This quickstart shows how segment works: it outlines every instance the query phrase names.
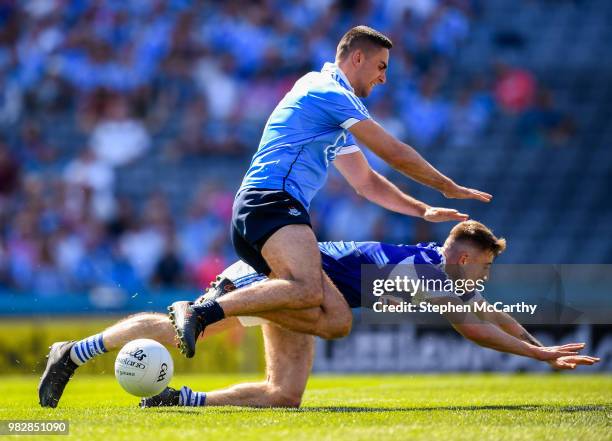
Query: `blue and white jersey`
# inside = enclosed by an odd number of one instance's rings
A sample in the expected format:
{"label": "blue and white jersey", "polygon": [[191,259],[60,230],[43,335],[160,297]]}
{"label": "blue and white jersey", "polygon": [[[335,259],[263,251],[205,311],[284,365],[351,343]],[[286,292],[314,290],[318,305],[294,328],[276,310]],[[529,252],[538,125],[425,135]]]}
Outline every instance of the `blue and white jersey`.
{"label": "blue and white jersey", "polygon": [[303,204],[307,211],[313,197],[326,181],[328,167],[337,155],[352,153],[359,150],[353,137],[348,130],[355,123],[370,118],[367,109],[355,94],[346,77],[339,67],[331,63],[326,63],[320,72],[310,72],[299,79],[277,106],[268,119],[257,151],[244,178],[239,191],[252,188],[285,190]]}
{"label": "blue and white jersey", "polygon": [[391,270],[394,265],[409,265],[414,278],[423,277],[428,279],[447,280],[444,270],[444,257],[438,244],[434,243],[422,243],[415,245],[399,245],[376,242],[322,242],[318,244],[321,252],[323,268],[342,293],[351,307],[361,307],[361,265],[371,264],[380,267],[387,266]]}
{"label": "blue and white jersey", "polygon": [[[400,265],[404,268],[410,269],[416,277],[424,277],[430,280],[448,280],[444,268],[445,261],[440,245],[433,243],[422,243],[415,245],[399,245],[376,242],[320,242],[319,247],[321,254],[323,268],[330,278],[338,288],[352,308],[362,306],[361,291],[361,265],[373,264],[380,267],[387,266],[392,271],[394,265]],[[267,279],[265,275],[259,274],[245,262],[238,261],[226,269],[221,276],[230,280],[238,288],[257,283]],[[465,302],[482,300],[481,294],[475,291],[460,297]],[[264,323],[261,319],[247,318],[241,318],[241,321],[245,326]],[[429,292],[421,300],[427,300],[432,297],[453,295],[447,292],[441,293]]]}

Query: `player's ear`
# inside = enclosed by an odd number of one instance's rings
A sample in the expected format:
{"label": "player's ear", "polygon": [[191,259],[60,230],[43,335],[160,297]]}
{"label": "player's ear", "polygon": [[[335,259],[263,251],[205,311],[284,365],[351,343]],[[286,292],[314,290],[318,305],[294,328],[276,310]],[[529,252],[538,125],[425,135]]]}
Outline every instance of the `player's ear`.
{"label": "player's ear", "polygon": [[351,55],[352,59],[354,65],[360,65],[364,60],[364,54],[362,50],[360,49],[355,49]]}
{"label": "player's ear", "polygon": [[458,264],[463,265],[467,264],[469,260],[469,256],[467,252],[461,252],[458,259]]}

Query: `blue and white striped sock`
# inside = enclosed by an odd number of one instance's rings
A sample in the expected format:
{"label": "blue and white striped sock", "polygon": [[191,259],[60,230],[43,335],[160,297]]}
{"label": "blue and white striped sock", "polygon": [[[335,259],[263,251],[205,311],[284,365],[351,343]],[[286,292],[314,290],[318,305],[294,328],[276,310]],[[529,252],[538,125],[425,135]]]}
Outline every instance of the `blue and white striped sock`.
{"label": "blue and white striped sock", "polygon": [[188,386],[184,386],[180,389],[179,404],[181,406],[191,406],[195,407],[200,406],[204,406],[206,402],[206,392],[198,392],[192,391]]}
{"label": "blue and white striped sock", "polygon": [[71,349],[70,356],[73,362],[80,366],[96,356],[107,352],[103,342],[102,332],[100,333],[86,338],[75,343]]}

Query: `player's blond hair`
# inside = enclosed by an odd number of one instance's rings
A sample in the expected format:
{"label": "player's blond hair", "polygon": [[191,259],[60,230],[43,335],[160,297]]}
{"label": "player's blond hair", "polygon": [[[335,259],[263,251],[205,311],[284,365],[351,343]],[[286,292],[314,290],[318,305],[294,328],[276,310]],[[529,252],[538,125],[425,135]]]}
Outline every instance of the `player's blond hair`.
{"label": "player's blond hair", "polygon": [[506,249],[506,240],[495,236],[491,229],[479,222],[474,220],[469,220],[460,223],[453,227],[448,236],[446,243],[449,247],[452,243],[459,242],[466,242],[484,251],[491,251],[496,257]]}

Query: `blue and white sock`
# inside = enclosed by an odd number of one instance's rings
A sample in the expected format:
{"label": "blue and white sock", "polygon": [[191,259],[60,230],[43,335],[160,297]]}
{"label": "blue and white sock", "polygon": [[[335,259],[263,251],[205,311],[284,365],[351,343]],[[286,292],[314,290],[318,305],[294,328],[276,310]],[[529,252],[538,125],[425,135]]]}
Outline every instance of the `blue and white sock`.
{"label": "blue and white sock", "polygon": [[86,338],[75,343],[70,352],[70,356],[73,362],[80,366],[96,356],[107,352],[103,342],[102,332],[100,333]]}
{"label": "blue and white sock", "polygon": [[206,392],[198,392],[192,391],[188,386],[184,386],[180,389],[179,404],[181,406],[191,406],[195,407],[200,406],[204,406],[206,401]]}

